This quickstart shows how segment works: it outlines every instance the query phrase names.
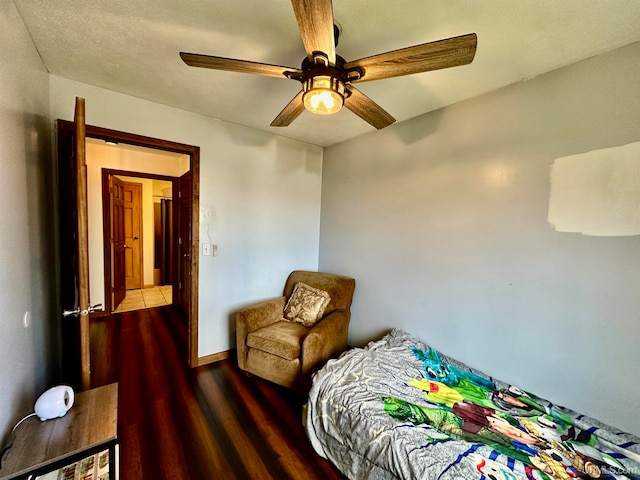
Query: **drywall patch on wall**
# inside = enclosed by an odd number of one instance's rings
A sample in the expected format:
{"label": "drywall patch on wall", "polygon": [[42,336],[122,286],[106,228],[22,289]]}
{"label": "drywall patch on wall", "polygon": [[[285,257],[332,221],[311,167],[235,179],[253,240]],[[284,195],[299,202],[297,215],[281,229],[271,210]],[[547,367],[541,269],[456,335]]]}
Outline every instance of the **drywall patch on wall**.
{"label": "drywall patch on wall", "polygon": [[550,170],[551,187],[548,220],[558,232],[575,232],[595,236],[625,236],[640,235],[640,141],[622,146],[597,150],[556,159]]}

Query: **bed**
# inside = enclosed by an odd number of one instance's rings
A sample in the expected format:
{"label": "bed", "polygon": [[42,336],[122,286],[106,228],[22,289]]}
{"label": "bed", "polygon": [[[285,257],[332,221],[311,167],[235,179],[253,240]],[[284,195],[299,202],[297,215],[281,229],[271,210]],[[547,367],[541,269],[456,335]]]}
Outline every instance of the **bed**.
{"label": "bed", "polygon": [[363,349],[356,348],[329,362],[314,375],[306,410],[305,425],[309,439],[317,453],[332,462],[350,479],[420,479],[463,480],[600,478],[605,479],[640,479],[640,438],[613,428],[492,378],[436,351],[404,331],[396,329],[380,340],[372,342]]}

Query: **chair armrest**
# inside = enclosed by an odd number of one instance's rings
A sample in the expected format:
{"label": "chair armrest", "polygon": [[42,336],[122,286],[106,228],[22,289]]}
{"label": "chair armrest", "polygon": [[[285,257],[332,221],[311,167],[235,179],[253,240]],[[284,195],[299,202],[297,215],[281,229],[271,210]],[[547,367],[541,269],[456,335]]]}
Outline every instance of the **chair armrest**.
{"label": "chair armrest", "polygon": [[[309,382],[311,374],[319,368],[329,359],[337,356],[347,349],[348,331],[350,316],[350,310],[335,310],[311,328],[311,330],[304,339],[302,347],[302,353],[301,380],[306,383]],[[306,388],[307,384],[302,387]]]}
{"label": "chair armrest", "polygon": [[247,350],[246,343],[246,339],[249,333],[276,322],[282,318],[286,298],[282,296],[242,309],[236,313],[236,341],[238,364],[241,369],[245,370]]}

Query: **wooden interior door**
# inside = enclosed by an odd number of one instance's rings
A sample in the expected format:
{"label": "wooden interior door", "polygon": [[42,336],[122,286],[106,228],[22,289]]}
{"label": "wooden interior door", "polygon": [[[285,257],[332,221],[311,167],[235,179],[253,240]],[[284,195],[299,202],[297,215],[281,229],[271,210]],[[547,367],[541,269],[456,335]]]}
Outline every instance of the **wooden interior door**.
{"label": "wooden interior door", "polygon": [[83,98],[76,98],[74,121],[71,128],[66,127],[58,121],[58,134],[59,156],[58,160],[59,196],[58,214],[60,237],[60,283],[61,305],[63,309],[62,332],[62,380],[77,389],[84,390],[90,388],[90,372],[89,313],[96,310],[90,305],[89,296],[88,227],[86,160],[85,151],[85,102]]}
{"label": "wooden interior door", "polygon": [[125,281],[127,290],[142,288],[143,271],[142,262],[142,185],[138,183],[134,183],[124,182],[124,216],[125,258]]}
{"label": "wooden interior door", "polygon": [[125,266],[125,232],[124,205],[125,201],[124,186],[124,182],[113,175],[109,175],[110,209],[110,216],[111,220],[110,224],[112,257],[112,296],[113,294],[112,310],[116,309],[124,299],[126,295]]}
{"label": "wooden interior door", "polygon": [[190,170],[179,179],[179,227],[178,246],[179,250],[178,259],[179,269],[178,290],[178,299],[177,303],[183,308],[185,312],[190,312],[192,281],[192,246],[193,242],[192,217],[192,175]]}

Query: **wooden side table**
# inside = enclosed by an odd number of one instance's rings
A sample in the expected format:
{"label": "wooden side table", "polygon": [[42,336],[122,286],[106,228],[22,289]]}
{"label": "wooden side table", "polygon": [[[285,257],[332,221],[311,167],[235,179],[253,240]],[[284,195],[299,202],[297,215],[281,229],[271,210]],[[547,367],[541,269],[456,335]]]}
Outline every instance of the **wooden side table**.
{"label": "wooden side table", "polygon": [[0,480],[21,479],[30,479],[47,473],[108,449],[109,453],[109,470],[111,478],[115,478],[116,466],[117,423],[118,385],[114,383],[109,385],[79,393],[75,397],[74,404],[64,417],[43,422],[36,417],[29,418],[16,429],[14,443],[7,455],[0,471]]}

